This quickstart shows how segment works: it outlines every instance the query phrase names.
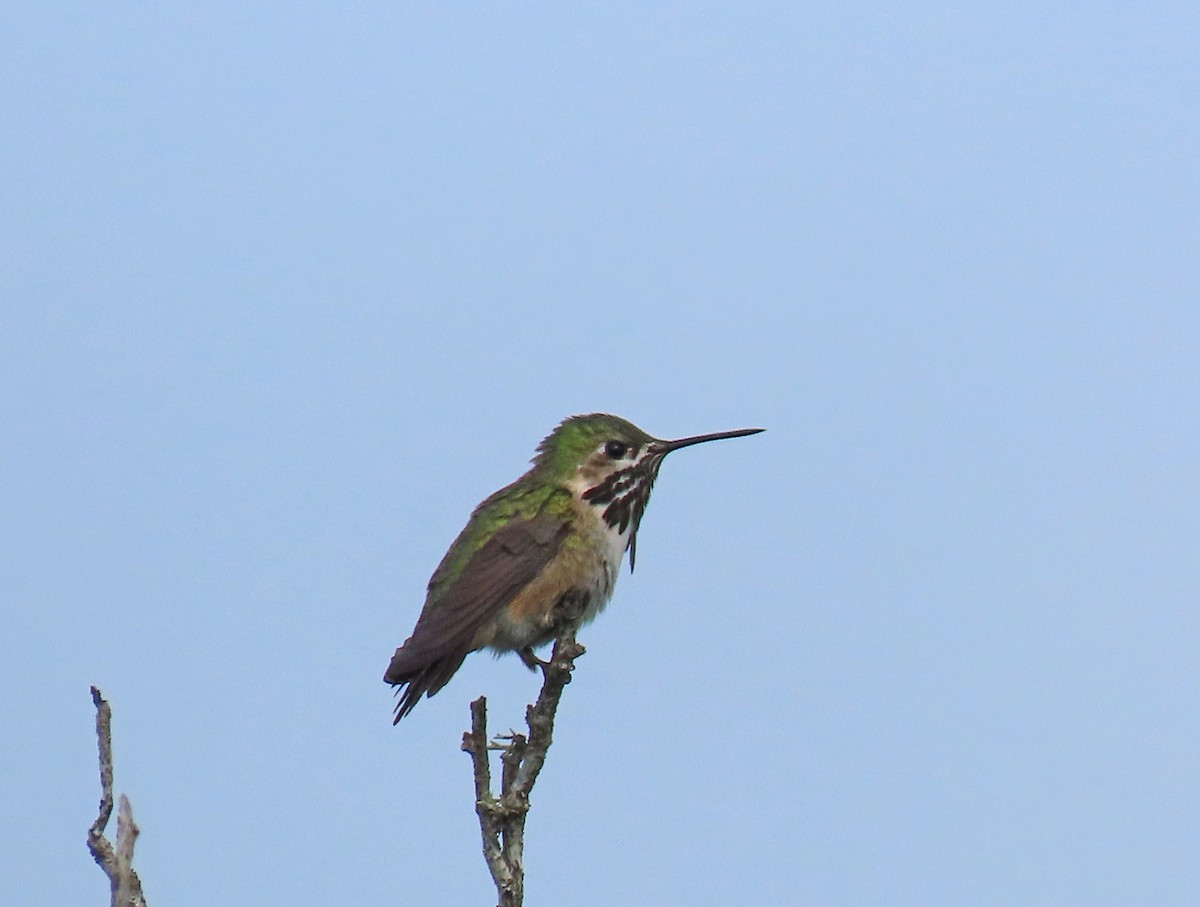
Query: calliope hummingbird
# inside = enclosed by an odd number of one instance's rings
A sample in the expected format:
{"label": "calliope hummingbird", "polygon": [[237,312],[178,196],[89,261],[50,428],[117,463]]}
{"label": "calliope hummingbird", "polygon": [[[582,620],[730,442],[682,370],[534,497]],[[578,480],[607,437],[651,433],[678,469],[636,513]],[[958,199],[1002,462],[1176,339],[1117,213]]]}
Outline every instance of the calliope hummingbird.
{"label": "calliope hummingbird", "polygon": [[633,570],[638,529],[662,460],[673,450],[699,443],[754,434],[764,429],[743,429],[670,440],[656,439],[622,418],[602,413],[565,418],[539,445],[529,471],[479,504],[431,577],[425,603],[412,634],[395,653],[383,680],[399,688],[394,724],[411,711],[423,695],[432,696],[449,681],[469,653],[487,647],[498,654],[515,650],[531,669],[538,665],[532,649],[550,641],[556,632],[556,606],[568,596],[583,604],[581,624],[592,620],[610,598],[626,549]]}

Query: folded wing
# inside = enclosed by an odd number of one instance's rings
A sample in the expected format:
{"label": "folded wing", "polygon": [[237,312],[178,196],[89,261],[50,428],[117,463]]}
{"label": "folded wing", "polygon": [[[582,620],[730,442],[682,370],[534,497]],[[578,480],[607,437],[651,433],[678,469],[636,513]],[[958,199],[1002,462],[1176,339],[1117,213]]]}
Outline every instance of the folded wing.
{"label": "folded wing", "polygon": [[401,687],[394,724],[411,711],[423,695],[432,696],[450,680],[469,652],[478,647],[474,642],[477,635],[553,558],[570,528],[568,522],[543,512],[533,517],[512,519],[473,553],[456,579],[447,577],[454,553],[453,547],[431,579],[428,599],[412,635],[395,653],[383,680]]}

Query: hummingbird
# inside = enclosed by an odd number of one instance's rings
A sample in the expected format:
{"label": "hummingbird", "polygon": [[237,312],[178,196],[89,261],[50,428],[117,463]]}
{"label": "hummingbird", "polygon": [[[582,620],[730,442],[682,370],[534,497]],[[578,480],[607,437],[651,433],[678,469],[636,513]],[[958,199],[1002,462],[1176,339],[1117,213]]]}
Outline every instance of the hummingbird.
{"label": "hummingbird", "polygon": [[655,438],[621,417],[601,413],[568,417],[539,443],[529,471],[480,503],[435,570],[428,584],[427,596],[413,632],[392,658],[383,680],[399,689],[394,724],[410,712],[424,695],[431,696],[445,686],[470,653],[486,647],[498,654],[515,651],[532,671],[541,663],[533,650],[553,639],[557,628],[556,606],[568,599],[581,607],[580,625],[590,622],[609,601],[626,551],[632,573],[636,556],[637,533],[664,456],[673,451],[700,443],[755,434],[764,429],[751,428],[666,440]]}

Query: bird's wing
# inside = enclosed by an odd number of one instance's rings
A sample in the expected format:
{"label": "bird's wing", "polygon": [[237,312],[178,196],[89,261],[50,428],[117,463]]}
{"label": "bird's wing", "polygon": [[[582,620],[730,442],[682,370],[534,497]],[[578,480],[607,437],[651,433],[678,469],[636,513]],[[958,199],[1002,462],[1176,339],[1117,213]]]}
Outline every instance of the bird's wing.
{"label": "bird's wing", "polygon": [[430,581],[430,597],[410,638],[396,651],[384,679],[391,684],[409,684],[397,706],[397,720],[409,711],[426,691],[431,695],[447,683],[470,651],[476,632],[536,577],[556,553],[570,529],[570,521],[542,512],[531,518],[514,518],[472,554],[456,579],[447,577],[453,547]]}

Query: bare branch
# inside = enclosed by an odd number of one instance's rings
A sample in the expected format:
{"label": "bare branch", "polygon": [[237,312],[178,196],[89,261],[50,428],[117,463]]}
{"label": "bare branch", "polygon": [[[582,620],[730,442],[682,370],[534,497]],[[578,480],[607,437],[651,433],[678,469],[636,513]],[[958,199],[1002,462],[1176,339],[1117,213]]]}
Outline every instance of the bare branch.
{"label": "bare branch", "polygon": [[91,689],[92,698],[97,710],[96,725],[99,754],[99,766],[102,794],[97,818],[88,831],[88,846],[93,858],[109,879],[111,892],[111,907],[146,907],[140,880],[132,865],[134,847],[139,830],[133,819],[130,803],[123,794],[119,800],[116,842],[115,846],[105,837],[104,832],[113,811],[113,769],[111,735],[111,707],[94,685]]}
{"label": "bare branch", "polygon": [[498,817],[499,807],[492,795],[486,723],[486,700],[483,696],[471,703],[472,729],[464,734],[462,748],[472,756],[475,784],[476,810],[480,825],[484,856],[500,895],[502,905],[520,904],[519,900],[511,900],[516,891],[516,881],[501,851],[500,838],[502,827]]}
{"label": "bare branch", "polygon": [[[501,738],[508,743],[488,744],[486,723],[486,700],[482,697],[471,704],[472,729],[464,734],[462,749],[472,756],[477,809],[485,857],[499,896],[499,907],[522,907],[524,894],[524,873],[523,852],[525,823],[530,806],[530,794],[544,765],[547,752],[552,742],[555,718],[563,690],[570,681],[575,659],[586,651],[575,639],[583,604],[572,599],[562,601],[558,607],[559,626],[551,659],[542,665],[544,682],[536,702],[526,708],[528,736],[514,732]],[[502,768],[499,798],[492,794],[488,749],[499,749]]]}

